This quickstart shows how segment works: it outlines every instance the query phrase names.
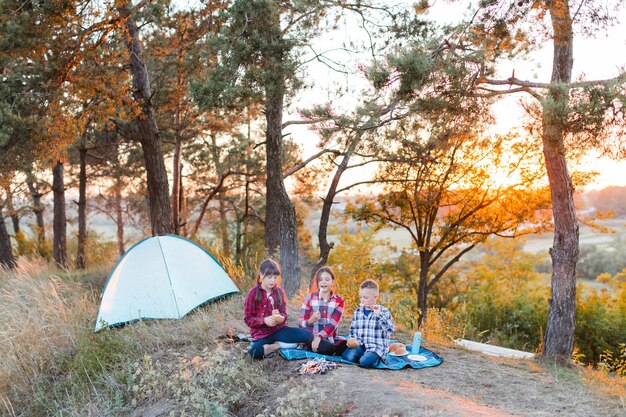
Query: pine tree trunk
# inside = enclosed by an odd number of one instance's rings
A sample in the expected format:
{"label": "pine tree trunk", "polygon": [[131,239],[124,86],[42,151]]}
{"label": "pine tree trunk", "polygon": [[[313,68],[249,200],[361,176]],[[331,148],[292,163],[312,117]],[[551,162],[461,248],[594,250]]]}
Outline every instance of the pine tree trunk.
{"label": "pine tree trunk", "polygon": [[425,251],[420,253],[420,268],[418,290],[418,308],[419,310],[418,327],[421,327],[425,320],[426,320],[428,304],[427,305],[428,293],[428,278],[430,258],[430,253]]}
{"label": "pine tree trunk", "polygon": [[85,146],[80,146],[79,149],[80,164],[79,177],[79,188],[78,211],[78,239],[77,246],[76,267],[79,269],[85,269],[85,249],[87,233],[86,228],[86,189],[87,175],[86,168],[87,150]]}
{"label": "pine tree trunk", "polygon": [[14,206],[13,201],[13,194],[9,185],[8,184],[5,188],[7,197],[6,202],[8,211],[12,221],[13,230],[16,237],[20,232],[20,227],[19,218]]}
{"label": "pine tree trunk", "polygon": [[53,169],[53,216],[53,258],[56,264],[62,268],[67,268],[67,254],[66,231],[67,227],[65,198],[64,177],[64,167],[62,162],[57,161]]}
{"label": "pine tree trunk", "polygon": [[282,273],[283,286],[288,296],[293,296],[298,290],[300,285],[297,228],[295,208],[286,191],[283,178],[283,151],[282,120],[285,79],[280,75],[276,75],[266,88],[266,96],[265,111],[267,124],[266,139],[266,167],[267,171],[266,190],[265,247],[271,257],[280,252],[280,262]]}
{"label": "pine tree trunk", "polygon": [[[567,167],[563,142],[564,136],[563,130],[564,117],[557,114],[559,108],[565,108],[568,100],[568,90],[563,87],[555,87],[549,91],[549,98],[543,108],[543,149],[551,194],[555,227],[553,246],[550,250],[553,268],[551,284],[551,295],[547,327],[545,336],[543,354],[565,363],[570,363],[574,342],[576,295],[576,266],[579,250],[579,229],[576,217],[573,195],[573,186]],[[554,0],[549,8],[554,34],[554,47],[553,70],[551,79],[552,83],[570,83],[573,63],[573,34],[568,2],[563,0]]]}
{"label": "pine tree trunk", "polygon": [[2,213],[3,209],[3,205],[0,205],[0,266],[2,266],[11,269],[15,268],[17,264],[13,255],[9,234],[7,232],[4,217]]}
{"label": "pine tree trunk", "polygon": [[122,202],[122,195],[121,191],[122,189],[121,180],[118,175],[115,180],[114,193],[114,197],[116,220],[117,240],[118,252],[121,257],[125,253],[124,232],[124,224]]}
{"label": "pine tree trunk", "polygon": [[180,234],[180,226],[181,222],[180,215],[181,189],[181,155],[182,143],[178,134],[177,135],[174,149],[173,164],[172,168],[173,180],[171,201],[173,224],[175,234]]}
{"label": "pine tree trunk", "polygon": [[235,243],[235,259],[237,263],[240,262],[241,258],[242,250],[243,224],[245,220],[243,216],[238,216],[237,214],[236,218]]}
{"label": "pine tree trunk", "polygon": [[178,234],[183,236],[187,236],[187,227],[188,215],[187,204],[185,194],[185,186],[184,186],[182,173],[183,169],[183,165],[181,163],[180,167],[179,178],[179,188],[178,197],[179,195],[178,204],[178,219],[179,217]]}
{"label": "pine tree trunk", "polygon": [[222,249],[225,256],[229,257],[230,255],[231,244],[229,235],[227,214],[226,210],[227,208],[223,199],[221,197],[219,200],[220,230],[220,234],[222,242]]}
{"label": "pine tree trunk", "polygon": [[244,249],[246,245],[247,228],[247,224],[249,213],[249,197],[250,181],[246,176],[246,180],[244,190],[244,212],[242,216],[238,218],[237,224],[236,245],[236,258],[237,262],[241,263],[244,256]]}
{"label": "pine tree trunk", "polygon": [[27,185],[33,201],[33,212],[35,216],[37,228],[37,240],[38,252],[42,257],[47,258],[49,253],[46,249],[46,244],[44,216],[44,207],[41,201],[42,195],[37,188],[31,175],[29,173],[27,181]]}
{"label": "pine tree trunk", "polygon": [[118,3],[117,9],[120,16],[124,21],[127,33],[123,36],[129,53],[130,67],[132,75],[133,97],[140,106],[142,113],[135,121],[137,129],[138,138],[142,147],[146,170],[150,209],[150,216],[153,235],[161,235],[173,232],[172,213],[169,196],[169,186],[159,134],[151,101],[151,93],[148,72],[142,56],[142,47],[139,37],[139,33],[135,22],[131,15],[132,5],[130,1]]}
{"label": "pine tree trunk", "polygon": [[249,107],[246,111],[247,142],[245,158],[245,173],[246,171],[244,193],[244,212],[238,222],[238,225],[236,241],[236,259],[238,263],[244,263],[243,261],[247,244],[246,238],[248,229],[247,228],[250,209],[250,186],[251,182],[248,174],[251,170],[249,162],[251,159],[251,153],[252,149],[250,145],[251,141],[251,121]]}
{"label": "pine tree trunk", "polygon": [[336,171],[326,196],[323,201],[323,204],[318,231],[318,239],[320,250],[320,255],[311,273],[309,287],[312,287],[315,275],[318,270],[327,263],[330,252],[334,246],[334,243],[328,243],[327,232],[331,209],[336,195],[336,191],[340,180],[348,165],[349,161],[359,142],[356,138],[350,145]]}

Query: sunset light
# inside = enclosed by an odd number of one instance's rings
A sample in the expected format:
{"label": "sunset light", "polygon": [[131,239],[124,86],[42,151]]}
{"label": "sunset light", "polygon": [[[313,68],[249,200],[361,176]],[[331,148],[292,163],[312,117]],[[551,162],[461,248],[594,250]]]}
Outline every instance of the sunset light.
{"label": "sunset light", "polygon": [[0,0],[0,417],[94,416],[221,417],[623,416],[626,409],[626,0]]}

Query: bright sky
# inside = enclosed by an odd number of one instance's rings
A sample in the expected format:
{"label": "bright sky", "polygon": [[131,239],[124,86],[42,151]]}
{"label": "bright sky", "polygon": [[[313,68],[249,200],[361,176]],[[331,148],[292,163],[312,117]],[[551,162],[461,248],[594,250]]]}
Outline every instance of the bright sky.
{"label": "bright sky", "polygon": [[[585,74],[587,79],[599,79],[612,78],[618,74],[620,66],[626,66],[626,8],[622,8],[619,18],[621,24],[595,39],[587,39],[575,38],[573,79]],[[314,104],[320,104],[331,101],[334,107],[353,106],[360,98],[354,93],[339,99],[330,96],[326,91],[338,83],[358,86],[363,84],[357,75],[339,75],[320,63],[313,62],[308,69],[309,81],[315,84],[315,88],[302,91],[294,101],[297,107],[304,107]],[[547,43],[545,47],[534,54],[531,61],[505,65],[501,65],[500,77],[509,77],[513,69],[517,78],[544,82],[549,81],[552,67],[552,43]],[[610,185],[626,186],[626,160],[614,161],[602,158],[591,152],[584,160],[582,165],[575,168],[590,171],[598,171],[599,175],[594,183],[589,185],[588,189],[603,188]],[[493,108],[498,123],[493,127],[493,132],[506,132],[520,125],[523,111],[517,103],[518,98],[510,97]],[[440,23],[456,21],[463,16],[463,6],[453,5],[439,0],[427,15]],[[292,133],[294,139],[303,146],[304,158],[316,152],[317,137],[303,126],[294,126],[286,130]],[[336,45],[336,34],[329,34],[327,38],[316,43],[318,52],[324,50],[325,45]],[[371,176],[371,168],[350,173],[350,181],[343,181],[344,185],[353,182],[355,177]],[[338,60],[346,60],[346,55],[338,51],[328,56]],[[286,115],[285,120],[298,119],[297,114]],[[356,29],[345,36],[348,37],[360,32]],[[360,63],[350,62],[355,68]]]}

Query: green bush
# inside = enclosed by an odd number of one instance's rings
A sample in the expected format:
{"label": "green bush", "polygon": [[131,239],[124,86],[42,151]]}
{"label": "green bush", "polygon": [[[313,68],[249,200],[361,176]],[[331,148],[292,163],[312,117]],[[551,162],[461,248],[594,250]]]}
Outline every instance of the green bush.
{"label": "green bush", "polygon": [[[463,301],[462,307],[454,309],[455,319],[466,326],[466,337],[478,341],[487,340],[492,343],[517,349],[533,351],[540,347],[547,320],[549,289],[544,279],[532,269],[537,258],[521,251],[520,245],[491,242],[486,246],[486,251],[480,262],[470,263],[466,269],[468,290],[459,296]],[[620,345],[626,342],[626,270],[614,276],[603,274],[598,279],[611,287],[610,289],[596,290],[587,288],[584,293],[580,284],[577,291],[575,344],[577,360],[589,364],[600,364],[605,357],[620,357]]]}
{"label": "green bush", "polygon": [[622,345],[626,343],[626,268],[623,271],[613,276],[602,274],[597,279],[609,285],[609,289],[603,289],[599,291],[594,289],[586,296],[582,296],[582,290],[579,285],[577,293],[576,325],[575,344],[579,353],[585,355],[580,361],[592,364],[601,363],[605,357],[619,357]]}
{"label": "green bush", "polygon": [[534,266],[540,259],[536,256],[522,251],[523,241],[495,240],[487,241],[482,250],[483,254],[479,260],[467,263],[464,272],[467,289],[464,294],[459,294],[459,302],[454,308],[455,319],[466,326],[466,336],[470,339],[480,341],[486,340],[491,343],[517,349],[534,351],[541,344],[542,330],[545,326],[548,308],[548,289],[542,281],[542,276],[534,271]]}

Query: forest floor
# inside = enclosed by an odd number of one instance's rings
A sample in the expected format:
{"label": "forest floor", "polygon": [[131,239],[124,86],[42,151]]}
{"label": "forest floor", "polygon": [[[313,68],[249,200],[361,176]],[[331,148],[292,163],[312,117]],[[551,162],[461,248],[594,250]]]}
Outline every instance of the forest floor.
{"label": "forest floor", "polygon": [[[452,345],[423,344],[443,358],[444,362],[436,367],[418,369],[406,368],[400,371],[364,369],[357,366],[343,364],[323,375],[301,375],[295,371],[302,361],[287,361],[278,355],[259,361],[251,360],[246,353],[247,343],[221,344],[218,349],[227,351],[229,356],[238,358],[245,364],[240,370],[263,368],[264,383],[272,387],[260,397],[250,397],[250,403],[240,408],[234,415],[249,416],[311,416],[316,415],[365,417],[450,416],[580,416],[609,417],[626,416],[626,408],[623,397],[607,395],[611,390],[605,384],[599,389],[586,368],[577,366],[565,367],[548,363],[543,358],[522,360],[490,356]],[[148,407],[135,410],[134,416],[166,416],[177,408],[176,403],[167,400],[154,403]]]}
{"label": "forest floor", "polygon": [[[537,359],[523,360],[493,357],[456,347],[427,346],[444,358],[444,362],[436,367],[415,370],[410,368],[398,371],[365,369],[343,364],[323,375],[301,375],[294,372],[300,361],[289,362],[277,355],[263,361],[266,377],[265,383],[272,387],[260,398],[249,397],[250,402],[232,415],[250,416],[259,415],[295,416],[332,415],[361,417],[386,416],[468,416],[612,416],[626,416],[626,409],[619,399],[602,395],[586,380],[581,369],[549,365]],[[168,398],[163,398],[133,410],[132,416],[168,416],[180,409],[180,404]],[[252,368],[261,364],[246,357],[244,345],[225,347],[237,354]]]}

